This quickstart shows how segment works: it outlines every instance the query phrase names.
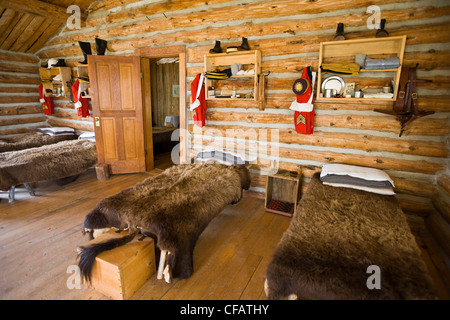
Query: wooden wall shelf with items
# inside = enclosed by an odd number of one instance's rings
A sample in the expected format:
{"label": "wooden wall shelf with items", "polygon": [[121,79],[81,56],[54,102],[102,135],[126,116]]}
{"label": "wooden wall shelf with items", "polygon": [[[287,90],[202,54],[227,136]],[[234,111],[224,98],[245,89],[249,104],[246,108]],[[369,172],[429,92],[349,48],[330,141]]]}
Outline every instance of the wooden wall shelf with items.
{"label": "wooden wall shelf with items", "polygon": [[[91,98],[91,96],[89,90],[90,86],[89,82],[88,64],[80,64],[78,65],[77,66],[77,75],[79,80],[81,93],[83,98]],[[85,95],[82,94],[86,93],[85,94]]]}
{"label": "wooden wall shelf with items", "polygon": [[43,84],[44,94],[47,97],[55,97],[62,96],[67,98],[70,97],[72,76],[70,67],[54,67],[50,68],[39,68],[40,77]]}
{"label": "wooden wall shelf with items", "polygon": [[[401,72],[406,41],[406,36],[362,39],[324,42],[320,43],[319,62],[319,67],[316,100],[333,102],[340,101],[376,101],[395,101],[397,96],[398,86]],[[343,63],[353,64],[358,62],[361,66],[361,61],[358,61],[358,57],[368,57],[362,60],[362,68],[353,75],[335,74],[329,74],[335,78],[327,81],[332,89],[329,92],[335,93],[334,89],[339,90],[340,86],[346,86],[352,90],[351,85],[354,84],[354,90],[357,94],[345,97],[344,88],[339,92],[340,96],[327,97],[325,90],[324,83],[329,77],[324,78],[325,71],[321,68],[324,64]],[[399,63],[394,67],[389,67],[390,61],[395,61]],[[379,68],[373,67],[378,63],[383,64],[385,60],[388,62]],[[358,93],[359,89],[363,91],[363,96],[358,98]],[[369,67],[365,65],[369,61],[376,62]],[[338,85],[337,80],[344,80],[344,84]],[[337,84],[333,89],[333,82]]]}
{"label": "wooden wall shelf with items", "polygon": [[248,50],[229,53],[206,54],[204,58],[204,68],[205,72],[220,71],[230,68],[234,65],[242,65],[242,70],[238,74],[232,75],[228,78],[223,80],[214,80],[205,78],[205,93],[206,100],[217,100],[250,101],[259,101],[260,93],[258,87],[259,81],[259,77],[261,73],[261,55],[259,50]]}

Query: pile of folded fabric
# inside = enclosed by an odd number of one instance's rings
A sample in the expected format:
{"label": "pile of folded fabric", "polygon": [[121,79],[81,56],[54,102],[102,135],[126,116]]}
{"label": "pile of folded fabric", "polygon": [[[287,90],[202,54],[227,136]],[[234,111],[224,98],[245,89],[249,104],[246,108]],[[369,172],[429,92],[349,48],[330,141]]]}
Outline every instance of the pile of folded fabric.
{"label": "pile of folded fabric", "polygon": [[355,62],[360,65],[362,69],[369,70],[377,70],[394,69],[399,67],[400,65],[400,59],[397,57],[387,57],[383,59],[373,59],[368,57],[364,54],[358,54],[355,58]]}
{"label": "pile of folded fabric", "polygon": [[328,164],[323,166],[320,176],[320,180],[326,185],[330,185],[336,187],[342,187],[356,189],[379,194],[388,195],[393,195],[396,193],[393,191],[394,183],[388,174],[381,170],[374,168],[340,164]]}
{"label": "pile of folded fabric", "polygon": [[81,134],[78,138],[78,140],[89,140],[95,142],[95,132],[85,132]]}
{"label": "pile of folded fabric", "polygon": [[75,131],[73,128],[67,127],[49,127],[45,128],[38,128],[37,131],[40,132],[44,133],[48,135],[54,136],[63,135],[75,135]]}
{"label": "pile of folded fabric", "polygon": [[196,156],[194,162],[196,163],[200,163],[204,162],[209,163],[217,163],[229,165],[245,165],[253,163],[257,159],[254,157],[252,157],[246,154],[237,153],[233,153],[228,151],[211,149],[212,150],[207,150],[199,152]]}
{"label": "pile of folded fabric", "polygon": [[322,72],[327,73],[339,75],[358,75],[360,70],[360,66],[356,63],[350,62],[331,62],[329,63],[323,63],[320,68]]}

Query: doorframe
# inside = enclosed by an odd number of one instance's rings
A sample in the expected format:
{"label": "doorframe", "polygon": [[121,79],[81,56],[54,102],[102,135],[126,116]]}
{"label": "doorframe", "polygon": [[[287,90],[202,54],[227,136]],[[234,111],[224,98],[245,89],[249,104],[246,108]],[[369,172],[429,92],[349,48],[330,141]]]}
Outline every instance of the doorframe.
{"label": "doorframe", "polygon": [[[154,58],[179,57],[179,88],[180,95],[179,99],[180,135],[180,164],[186,163],[187,159],[187,119],[186,96],[186,49],[185,45],[178,45],[176,46],[159,47],[149,48],[142,48],[134,50],[134,55],[146,59]],[[148,125],[148,121],[144,121],[144,133],[147,137],[149,133],[152,138],[152,124]],[[146,170],[153,168],[153,156],[152,154],[151,167]],[[151,110],[144,112],[145,117],[149,112],[151,116]],[[148,109],[148,105],[143,105],[145,109]],[[148,104],[148,102],[144,103]],[[143,94],[144,96],[144,89]],[[151,100],[150,105],[151,107]]]}

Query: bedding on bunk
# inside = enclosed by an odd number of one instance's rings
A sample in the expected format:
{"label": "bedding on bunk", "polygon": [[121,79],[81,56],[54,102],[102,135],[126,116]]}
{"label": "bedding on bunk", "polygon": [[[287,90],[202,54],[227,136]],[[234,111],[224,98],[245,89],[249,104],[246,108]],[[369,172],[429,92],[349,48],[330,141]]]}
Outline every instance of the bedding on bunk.
{"label": "bedding on bunk", "polygon": [[97,160],[96,147],[94,142],[86,140],[69,140],[34,148],[0,153],[0,190],[6,191],[15,186],[20,184],[45,181],[55,180],[77,175],[84,172],[96,163]]}
{"label": "bedding on bunk", "polygon": [[33,148],[51,144],[66,140],[76,139],[77,137],[74,133],[70,134],[60,135],[49,135],[45,133],[41,132],[37,132],[33,133],[29,133],[4,138],[0,138],[0,153],[4,152],[21,150],[29,148]]}
{"label": "bedding on bunk", "polygon": [[[109,242],[83,247],[81,251],[79,265],[82,277],[86,280],[90,280],[92,268],[96,255],[103,251],[108,250],[132,240],[137,232],[154,237],[157,246],[161,251],[161,259],[158,274],[162,273],[162,269],[167,270],[166,282],[170,282],[172,277],[181,278],[190,277],[193,271],[193,251],[198,238],[210,221],[224,209],[226,205],[237,203],[243,195],[243,189],[247,190],[250,185],[250,176],[248,170],[245,166],[229,166],[218,164],[181,164],[167,169],[158,175],[147,179],[114,195],[100,201],[86,216],[83,228],[92,235],[93,230],[114,227],[119,229],[128,228],[132,236],[113,243]],[[163,261],[167,252],[167,261]]]}
{"label": "bedding on bunk", "polygon": [[[344,187],[335,187],[326,185],[320,181],[320,174],[316,173],[312,178],[307,190],[303,196],[287,230],[278,244],[267,270],[267,293],[269,299],[283,299],[293,294],[300,299],[347,299],[351,300],[368,299],[432,299],[436,297],[426,266],[421,258],[420,251],[411,232],[405,216],[401,210],[395,197]],[[380,289],[370,289],[368,284],[372,275],[371,266],[379,267],[380,274]]]}

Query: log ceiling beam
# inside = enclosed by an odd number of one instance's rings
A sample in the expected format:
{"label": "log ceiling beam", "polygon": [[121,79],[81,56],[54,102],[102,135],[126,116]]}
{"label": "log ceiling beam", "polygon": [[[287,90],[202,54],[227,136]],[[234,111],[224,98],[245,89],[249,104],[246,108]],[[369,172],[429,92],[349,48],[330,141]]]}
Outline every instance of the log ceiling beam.
{"label": "log ceiling beam", "polygon": [[[33,15],[43,17],[57,21],[66,22],[70,14],[67,13],[67,8],[65,7],[52,4],[37,0],[23,0],[19,1],[15,0],[0,0],[0,6],[10,9],[27,13]],[[82,12],[80,18],[82,21],[86,21],[87,15]]]}

